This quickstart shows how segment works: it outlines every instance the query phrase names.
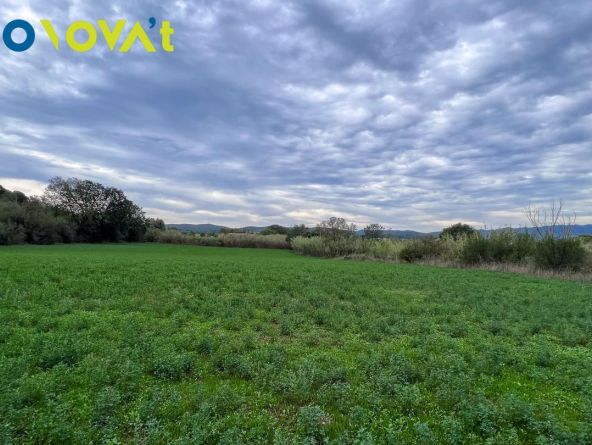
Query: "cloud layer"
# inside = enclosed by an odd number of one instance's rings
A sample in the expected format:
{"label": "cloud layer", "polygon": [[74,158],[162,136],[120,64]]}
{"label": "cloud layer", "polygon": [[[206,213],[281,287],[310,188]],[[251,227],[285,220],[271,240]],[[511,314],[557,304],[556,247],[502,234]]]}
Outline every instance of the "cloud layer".
{"label": "cloud layer", "polygon": [[[17,55],[0,46],[0,184],[38,193],[48,178],[56,175],[88,178],[122,188],[152,216],[162,216],[169,222],[210,222],[230,225],[315,223],[331,215],[342,215],[359,224],[378,222],[390,227],[429,230],[460,220],[479,225],[525,224],[522,209],[529,204],[562,197],[582,222],[592,222],[592,33],[592,3],[583,0],[534,2],[449,0],[443,1],[262,0],[88,2],[76,1],[9,0],[0,5],[0,26],[17,17],[34,23],[39,35],[32,50]],[[80,55],[65,48],[57,53],[39,26],[39,18],[51,18],[61,36],[73,20],[147,21],[150,16],[173,22],[175,53],[133,51],[128,54],[110,53],[100,39],[94,51]]]}

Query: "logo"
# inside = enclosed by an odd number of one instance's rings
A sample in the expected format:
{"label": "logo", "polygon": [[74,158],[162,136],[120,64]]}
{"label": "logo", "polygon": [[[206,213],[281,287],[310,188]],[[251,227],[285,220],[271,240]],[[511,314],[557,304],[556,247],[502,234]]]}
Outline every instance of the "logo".
{"label": "logo", "polygon": [[[127,22],[123,19],[117,20],[111,27],[105,19],[96,21],[96,27],[93,23],[86,21],[76,21],[70,24],[65,31],[65,43],[72,51],[85,53],[95,48],[100,36],[110,50],[127,53],[137,41],[147,53],[156,53],[157,49],[148,34],[139,21],[135,22],[124,38],[124,28]],[[7,23],[2,32],[2,40],[8,49],[15,52],[25,52],[34,45],[36,38],[36,33],[33,25],[23,19],[17,19]],[[174,31],[169,21],[162,21],[159,32],[160,36],[158,43],[162,51],[169,52],[174,52],[175,48],[172,42]],[[63,44],[56,29],[49,19],[41,19],[40,24],[56,50],[61,51]],[[17,29],[26,36],[23,41],[15,40],[13,34]],[[157,20],[151,16],[148,21],[150,31],[157,25]]]}

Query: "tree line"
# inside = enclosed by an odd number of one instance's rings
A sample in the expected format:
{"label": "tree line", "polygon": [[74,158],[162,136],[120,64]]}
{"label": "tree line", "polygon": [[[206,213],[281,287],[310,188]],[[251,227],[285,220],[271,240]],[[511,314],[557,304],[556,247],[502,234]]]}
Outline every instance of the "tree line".
{"label": "tree line", "polygon": [[553,203],[550,210],[528,207],[527,215],[535,234],[507,229],[483,234],[467,224],[459,223],[446,228],[436,237],[430,237],[402,242],[390,239],[382,225],[372,224],[365,227],[362,236],[358,236],[357,227],[340,217],[333,217],[321,222],[314,228],[298,225],[289,228],[278,225],[269,226],[259,234],[240,233],[241,229],[225,229],[217,235],[196,235],[167,229],[163,220],[147,218],[141,207],[126,197],[123,191],[88,180],[56,177],[52,178],[41,197],[29,197],[18,191],[9,191],[0,185],[0,245],[28,243],[32,244],[126,242],[155,242],[236,247],[290,248],[307,255],[330,257],[351,256],[387,259],[391,261],[415,262],[441,260],[469,265],[495,263],[521,264],[532,263],[542,269],[565,270],[592,269],[592,255],[590,245],[572,235],[575,217],[565,214],[562,203]]}
{"label": "tree line", "polygon": [[141,208],[125,196],[123,191],[88,180],[73,178],[66,179],[56,177],[51,179],[43,195],[39,197],[30,197],[19,191],[10,191],[0,185],[0,244],[46,244],[79,242],[84,243],[117,242],[142,242],[149,227],[165,228],[164,221],[147,218]]}

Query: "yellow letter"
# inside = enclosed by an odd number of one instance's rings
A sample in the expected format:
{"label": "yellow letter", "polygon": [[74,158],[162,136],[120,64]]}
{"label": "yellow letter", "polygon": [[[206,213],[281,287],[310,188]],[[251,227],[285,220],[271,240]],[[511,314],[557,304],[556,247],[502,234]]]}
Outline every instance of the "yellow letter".
{"label": "yellow letter", "polygon": [[[94,47],[96,43],[97,37],[96,29],[94,27],[91,23],[84,21],[76,21],[71,24],[68,28],[66,34],[66,40],[71,49],[75,51],[82,52],[88,51]],[[88,37],[86,41],[82,43],[77,42],[75,38],[75,33],[79,30],[86,31]]]}
{"label": "yellow letter", "polygon": [[58,36],[50,20],[46,19],[39,20],[51,41],[56,50],[60,49],[59,48],[59,41]]}
{"label": "yellow letter", "polygon": [[126,39],[120,48],[119,52],[128,52],[135,41],[138,37],[147,52],[155,52],[156,50],[152,43],[139,22],[136,22],[128,35]]}
{"label": "yellow letter", "polygon": [[160,33],[162,36],[162,47],[164,51],[169,52],[173,52],[175,48],[171,43],[171,37],[174,33],[174,29],[170,25],[170,21],[163,21],[161,26]]}
{"label": "yellow letter", "polygon": [[98,25],[104,36],[108,46],[112,52],[118,40],[125,25],[126,20],[118,20],[115,25],[112,32],[110,29],[106,21],[101,19],[97,21]]}

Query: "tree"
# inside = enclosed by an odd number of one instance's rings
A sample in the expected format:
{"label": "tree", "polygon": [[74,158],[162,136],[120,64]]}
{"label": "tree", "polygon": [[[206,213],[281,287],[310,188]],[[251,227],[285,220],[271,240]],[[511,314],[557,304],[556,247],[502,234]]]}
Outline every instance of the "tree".
{"label": "tree", "polygon": [[25,218],[23,225],[26,233],[26,242],[30,244],[42,244],[69,243],[75,240],[75,224],[63,215],[57,214],[45,205],[37,198],[34,197],[27,200],[23,207]]}
{"label": "tree", "polygon": [[156,229],[161,230],[166,230],[166,226],[165,221],[159,218],[147,218],[146,220],[146,224],[148,228]]}
{"label": "tree", "polygon": [[18,225],[13,222],[6,222],[0,221],[0,245],[23,244],[26,239],[26,235],[23,226]]}
{"label": "tree", "polygon": [[296,225],[288,229],[287,240],[289,242],[293,239],[297,237],[309,237],[312,235],[311,230],[310,230],[303,224],[299,225]]}
{"label": "tree", "polygon": [[233,234],[238,233],[242,234],[247,233],[245,229],[243,228],[236,228],[226,227],[222,227],[219,232],[221,234]]}
{"label": "tree", "polygon": [[274,234],[286,235],[288,234],[288,230],[287,228],[280,225],[272,225],[268,227],[267,227],[259,234],[264,235],[276,235]]}
{"label": "tree", "polygon": [[587,252],[580,238],[573,237],[573,231],[576,220],[576,213],[568,214],[564,211],[562,199],[557,202],[553,200],[548,208],[537,207],[530,204],[526,210],[526,215],[538,237],[534,258],[535,263],[539,268],[558,270],[580,270],[586,263]]}
{"label": "tree", "polygon": [[90,181],[71,178],[66,180],[57,177],[52,179],[44,194],[43,199],[46,204],[57,210],[66,214],[76,222],[78,236],[81,241],[96,242],[109,241],[113,242],[122,241],[138,241],[142,239],[147,229],[146,220],[142,209],[129,200],[121,190]]}
{"label": "tree", "polygon": [[440,234],[439,238],[452,237],[455,241],[465,236],[471,236],[476,234],[476,230],[468,224],[464,224],[459,222],[459,223],[453,225],[442,230]]}
{"label": "tree", "polygon": [[385,229],[382,225],[378,224],[368,224],[364,229],[364,237],[368,239],[379,239],[383,238]]}
{"label": "tree", "polygon": [[348,224],[344,218],[336,217],[332,217],[327,220],[320,223],[317,228],[321,237],[334,241],[340,239],[348,237],[355,235],[356,227],[354,224]]}
{"label": "tree", "polygon": [[67,243],[73,241],[75,232],[71,221],[65,216],[48,207],[40,199],[33,197],[28,197],[21,192],[11,192],[0,186],[0,244],[18,244],[22,243],[39,244]]}
{"label": "tree", "polygon": [[576,222],[576,214],[566,214],[563,208],[563,202],[561,199],[557,202],[553,200],[549,208],[542,208],[529,204],[525,212],[528,220],[536,232],[539,238],[554,238],[564,239],[571,238],[573,234],[573,230]]}

